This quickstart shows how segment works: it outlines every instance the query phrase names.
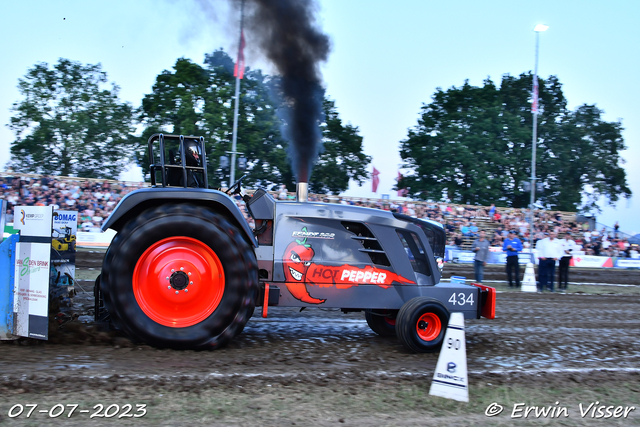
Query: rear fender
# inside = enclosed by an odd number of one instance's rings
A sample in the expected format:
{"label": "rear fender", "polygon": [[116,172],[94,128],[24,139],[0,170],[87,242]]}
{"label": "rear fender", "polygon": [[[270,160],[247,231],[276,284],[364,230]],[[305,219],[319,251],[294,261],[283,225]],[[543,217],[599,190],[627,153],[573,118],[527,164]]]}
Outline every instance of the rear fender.
{"label": "rear fender", "polygon": [[249,226],[242,213],[232,198],[220,191],[200,188],[145,188],[131,192],[122,199],[102,227],[103,232],[110,228],[119,232],[130,219],[140,214],[145,210],[154,206],[167,203],[190,203],[206,207],[223,215],[242,230],[246,240],[256,248],[257,243]]}

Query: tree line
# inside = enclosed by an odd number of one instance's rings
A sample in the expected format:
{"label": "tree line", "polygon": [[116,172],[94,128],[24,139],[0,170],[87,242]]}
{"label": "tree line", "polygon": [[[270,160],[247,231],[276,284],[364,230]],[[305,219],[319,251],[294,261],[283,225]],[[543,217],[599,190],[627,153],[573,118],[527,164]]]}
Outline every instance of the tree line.
{"label": "tree line", "polygon": [[[423,105],[417,125],[409,130],[407,138],[401,142],[401,157],[408,172],[398,185],[415,198],[439,200],[443,196],[455,203],[504,206],[519,208],[529,206],[530,198],[529,188],[532,160],[532,135],[533,117],[531,106],[533,77],[530,72],[516,76],[504,75],[499,87],[489,79],[485,80],[482,87],[475,87],[466,82],[460,87],[453,87],[447,90],[438,89],[429,104]],[[631,197],[620,152],[625,149],[621,122],[608,122],[602,119],[603,112],[594,105],[582,105],[573,111],[569,110],[559,80],[554,75],[546,79],[539,79],[539,106],[536,157],[536,200],[544,206],[555,210],[574,211],[579,208],[589,211],[598,209],[596,204],[602,195],[612,204],[621,197]]]}
{"label": "tree line", "polygon": [[[22,98],[13,104],[9,126],[15,134],[8,166],[17,171],[82,177],[115,179],[135,159],[148,172],[146,141],[152,134],[161,132],[205,137],[210,187],[228,184],[228,172],[219,161],[231,147],[235,87],[234,62],[223,49],[205,55],[203,65],[180,57],[171,70],[165,70],[156,77],[151,93],[145,95],[138,108],[118,99],[119,87],[109,82],[100,65],[86,65],[63,58],[51,67],[45,63],[35,64],[17,84]],[[413,198],[425,200],[448,199],[455,203],[524,207],[529,205],[528,183],[531,173],[532,126],[531,101],[532,74],[526,73],[517,76],[504,75],[499,86],[488,78],[480,88],[465,82],[462,86],[436,90],[431,102],[423,105],[418,122],[399,145],[404,175],[397,185]],[[594,105],[582,105],[573,111],[569,110],[559,80],[553,76],[540,80],[537,157],[538,201],[554,209],[572,211],[582,207],[590,210],[601,195],[613,203],[621,197],[631,197],[620,154],[625,148],[621,122],[608,122],[602,119],[603,112]],[[278,114],[278,77],[264,74],[261,70],[247,69],[241,85],[237,149],[246,160],[247,185],[268,187],[283,184],[293,191],[295,179],[287,153],[289,145],[280,132],[285,119]],[[372,159],[363,152],[363,140],[358,128],[342,120],[333,101],[325,96],[323,100],[325,119],[320,124],[324,146],[311,174],[310,192],[336,194],[347,190],[350,179],[362,184],[370,177],[367,171]],[[585,203],[583,197],[586,189],[592,197]]]}
{"label": "tree line", "polygon": [[[86,65],[65,59],[50,67],[45,63],[36,64],[17,84],[23,98],[13,104],[10,126],[17,137],[11,146],[10,166],[16,171],[95,178],[116,179],[122,170],[133,161],[138,161],[144,172],[148,172],[147,140],[153,134],[162,132],[175,134],[205,136],[209,184],[213,188],[229,184],[228,169],[220,166],[220,160],[231,148],[235,89],[234,62],[222,49],[206,55],[202,65],[180,57],[171,70],[165,70],[156,77],[151,93],[146,94],[137,108],[118,99],[119,88],[116,84],[107,85],[107,76],[100,65]],[[260,70],[247,69],[241,84],[239,112],[237,149],[247,161],[245,185],[268,187],[283,184],[290,190],[295,189],[295,178],[287,155],[289,144],[280,131],[285,119],[278,115],[278,77],[263,74]],[[357,127],[343,122],[333,101],[325,96],[322,103],[325,116],[321,126],[323,148],[312,172],[310,192],[338,194],[347,189],[350,179],[363,184],[368,177],[367,167],[372,159],[363,152],[362,138]],[[136,136],[136,126],[141,134]]]}

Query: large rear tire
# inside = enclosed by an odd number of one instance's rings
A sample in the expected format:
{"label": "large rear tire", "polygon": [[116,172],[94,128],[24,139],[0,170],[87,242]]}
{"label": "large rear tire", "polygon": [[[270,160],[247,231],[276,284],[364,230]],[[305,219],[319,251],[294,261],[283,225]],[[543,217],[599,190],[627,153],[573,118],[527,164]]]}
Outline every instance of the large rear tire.
{"label": "large rear tire", "polygon": [[383,337],[391,337],[396,336],[396,331],[395,327],[396,323],[397,310],[371,310],[365,312],[365,318],[370,328],[377,334]]}
{"label": "large rear tire", "polygon": [[254,308],[258,279],[256,258],[251,246],[237,229],[222,216],[199,206],[188,204],[165,204],[145,211],[125,225],[112,242],[105,256],[100,283],[105,305],[114,324],[135,339],[156,347],[180,349],[215,349],[223,346],[242,331]]}
{"label": "large rear tire", "polygon": [[396,333],[401,343],[409,350],[418,353],[425,353],[438,351],[442,345],[449,319],[449,312],[441,303],[434,299],[425,297],[415,297],[404,304],[399,311],[396,321]]}

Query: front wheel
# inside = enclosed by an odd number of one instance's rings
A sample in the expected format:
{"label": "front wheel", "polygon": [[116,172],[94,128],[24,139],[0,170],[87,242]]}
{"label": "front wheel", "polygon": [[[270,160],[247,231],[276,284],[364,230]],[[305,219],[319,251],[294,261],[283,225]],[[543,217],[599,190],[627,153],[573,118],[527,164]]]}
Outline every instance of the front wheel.
{"label": "front wheel", "polygon": [[438,351],[442,345],[449,318],[449,311],[444,307],[438,301],[431,298],[423,297],[415,297],[404,304],[399,311],[396,321],[396,333],[401,343],[408,349],[417,353],[425,353]]}
{"label": "front wheel", "polygon": [[223,216],[199,206],[188,204],[172,205],[168,204],[149,209],[130,221],[115,237],[105,256],[100,283],[105,305],[115,325],[135,339],[157,347],[181,349],[218,349],[242,331],[254,308],[257,285],[257,263],[251,245],[243,239],[239,230],[227,221]]}
{"label": "front wheel", "polygon": [[377,334],[383,337],[389,337],[396,336],[396,331],[395,327],[396,323],[397,310],[371,310],[365,312],[365,318],[370,328]]}

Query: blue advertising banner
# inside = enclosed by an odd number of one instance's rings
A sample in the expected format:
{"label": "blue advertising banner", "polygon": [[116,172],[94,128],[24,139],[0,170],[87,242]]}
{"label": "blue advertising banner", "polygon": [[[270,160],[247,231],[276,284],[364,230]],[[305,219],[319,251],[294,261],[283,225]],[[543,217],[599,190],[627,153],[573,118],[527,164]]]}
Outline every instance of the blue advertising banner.
{"label": "blue advertising banner", "polygon": [[[475,257],[475,253],[469,250],[461,250],[454,246],[447,246],[445,249],[445,262],[464,263],[473,263]],[[506,264],[506,253],[499,251],[501,252],[489,252],[489,256],[487,262],[489,264]],[[526,264],[532,261],[530,253],[519,253],[518,256],[519,260],[519,264]],[[537,259],[535,259],[535,260],[537,264]]]}
{"label": "blue advertising banner", "polygon": [[615,267],[618,268],[640,268],[640,259],[620,258],[618,258],[615,263]]}

